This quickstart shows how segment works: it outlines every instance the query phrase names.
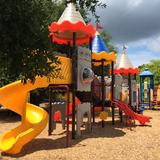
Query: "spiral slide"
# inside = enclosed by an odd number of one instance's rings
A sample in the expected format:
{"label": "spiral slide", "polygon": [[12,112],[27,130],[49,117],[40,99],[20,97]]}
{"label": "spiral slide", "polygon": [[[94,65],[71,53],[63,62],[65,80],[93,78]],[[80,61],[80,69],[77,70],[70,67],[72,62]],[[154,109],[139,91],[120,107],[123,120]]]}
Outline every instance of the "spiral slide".
{"label": "spiral slide", "polygon": [[116,101],[113,101],[118,108],[120,108],[120,110],[124,111],[125,114],[134,119],[139,121],[140,124],[145,125],[145,123],[150,122],[151,117],[146,116],[139,114],[136,113],[131,110],[127,105],[120,101],[114,100]]}
{"label": "spiral slide", "polygon": [[45,77],[37,77],[35,83],[33,84],[29,81],[25,85],[20,82],[22,81],[18,81],[10,84],[1,88],[0,89],[0,104],[13,111],[21,115],[21,124],[15,128],[1,135],[0,140],[0,150],[3,152],[11,154],[16,154],[20,152],[23,146],[33,139],[34,138],[41,133],[46,126],[48,119],[48,115],[46,111],[39,107],[29,103],[27,103],[27,98],[28,92],[35,89],[40,88],[48,87],[49,84],[70,84],[71,82],[71,64],[70,59],[69,59],[65,57],[59,57],[61,63],[59,66],[61,69],[61,78],[47,80],[49,79]]}

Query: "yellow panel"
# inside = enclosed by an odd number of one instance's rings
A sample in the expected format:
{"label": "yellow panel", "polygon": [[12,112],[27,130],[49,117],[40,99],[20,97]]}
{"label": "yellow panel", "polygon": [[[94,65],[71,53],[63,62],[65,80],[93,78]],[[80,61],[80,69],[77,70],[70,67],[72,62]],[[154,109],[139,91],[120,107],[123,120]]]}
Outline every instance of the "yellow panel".
{"label": "yellow panel", "polygon": [[[114,52],[108,53],[107,53],[103,51],[104,52],[98,53],[92,53],[92,59],[96,60],[100,60],[104,59],[107,61],[103,64],[107,65],[112,63],[110,62],[114,61],[115,64],[116,62],[117,57],[116,54]],[[97,66],[101,65],[101,62],[95,62],[93,63],[96,67]]]}
{"label": "yellow panel", "polygon": [[71,59],[64,57],[59,57],[59,59],[61,62],[61,64],[57,66],[61,69],[59,74],[60,78],[56,78],[52,79],[51,77],[50,82],[50,83],[57,84],[70,84],[71,82]]}

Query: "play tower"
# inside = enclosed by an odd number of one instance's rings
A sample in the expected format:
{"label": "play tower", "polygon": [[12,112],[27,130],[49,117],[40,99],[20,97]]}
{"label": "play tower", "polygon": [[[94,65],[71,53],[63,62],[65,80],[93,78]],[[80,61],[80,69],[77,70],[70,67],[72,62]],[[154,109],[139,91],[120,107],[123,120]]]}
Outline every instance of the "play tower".
{"label": "play tower", "polygon": [[136,76],[139,72],[139,69],[138,68],[134,68],[131,62],[127,56],[126,48],[127,47],[123,46],[123,50],[120,60],[119,64],[117,68],[115,68],[115,74],[120,74],[125,77],[127,77],[126,81],[128,84],[129,96],[128,94],[129,99],[129,103],[127,104],[131,107],[134,107],[135,110],[136,106]]}
{"label": "play tower", "polygon": [[[114,96],[114,65],[116,62],[116,58],[117,60],[116,54],[114,52],[110,52],[109,50],[103,41],[100,35],[97,30],[94,38],[92,42],[92,49],[91,47],[92,55],[92,64],[95,66],[101,66],[101,92],[102,110],[103,113],[104,109],[106,96],[105,98],[105,80],[104,67],[108,65],[110,66],[111,70],[111,75],[112,79],[111,86],[111,100],[113,100]],[[114,125],[114,106],[112,106],[112,122]],[[95,107],[93,103],[93,123],[94,121],[94,111]],[[102,119],[102,127],[104,127],[104,122]]]}
{"label": "play tower", "polygon": [[[60,18],[57,22],[53,22],[49,27],[50,34],[49,35],[52,43],[56,42],[60,44],[64,44],[68,45],[69,50],[71,50],[72,51],[69,58],[73,59],[72,60],[72,82],[71,86],[72,94],[72,138],[75,138],[75,102],[76,92],[77,92],[79,88],[79,85],[77,77],[78,75],[78,67],[77,63],[78,59],[78,50],[77,46],[85,43],[87,44],[91,44],[91,42],[94,36],[95,32],[95,30],[93,26],[89,24],[89,25],[86,24],[83,19],[79,11],[77,10],[76,5],[74,1],[69,1],[68,3],[67,1],[67,6]],[[79,90],[79,91],[83,91],[81,90]]]}
{"label": "play tower", "polygon": [[[144,71],[139,74],[140,78],[140,98],[139,98],[142,106],[143,105],[149,105],[147,106],[151,107],[151,89],[153,92],[154,86],[154,74],[150,72],[150,71],[147,67]],[[146,94],[148,98],[146,100],[145,97],[145,92],[146,90]],[[147,82],[145,86],[144,84],[145,80]]]}

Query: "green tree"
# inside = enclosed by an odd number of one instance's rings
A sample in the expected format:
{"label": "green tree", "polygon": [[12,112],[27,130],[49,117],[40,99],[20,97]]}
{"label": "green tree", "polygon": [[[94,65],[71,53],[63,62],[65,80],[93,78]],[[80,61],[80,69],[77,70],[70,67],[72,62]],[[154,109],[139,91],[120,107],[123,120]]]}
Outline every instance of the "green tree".
{"label": "green tree", "polygon": [[[43,76],[50,76],[52,72],[56,69],[55,65],[53,66],[49,65],[52,63],[48,63],[48,59],[54,64],[59,63],[55,57],[54,53],[47,51],[51,48],[50,45],[50,41],[48,37],[48,25],[52,22],[58,20],[63,11],[65,7],[65,1],[47,0],[13,0],[15,1],[7,0],[1,0],[0,3],[0,66],[0,85],[2,86],[8,83],[17,79],[21,79],[24,83],[28,79],[35,80],[36,75]],[[83,2],[80,0],[76,2],[79,8],[84,8],[82,11],[83,15],[88,15],[84,13],[87,13],[90,11],[94,14],[97,6],[104,6],[100,1],[86,0]],[[86,22],[88,17],[85,17]]]}
{"label": "green tree", "polygon": [[103,40],[110,52],[115,52],[116,55],[118,52],[118,48],[112,44],[111,43],[112,37],[108,32],[104,30],[101,34],[101,36]]}
{"label": "green tree", "polygon": [[150,63],[141,65],[140,67],[139,65],[139,68],[141,72],[145,70],[145,68],[148,68],[154,75],[154,83],[156,84],[160,84],[160,59],[156,60],[151,60]]}
{"label": "green tree", "polygon": [[[52,52],[48,53],[47,50],[49,48],[48,29],[49,20],[52,19],[53,14],[51,8],[52,4],[56,9],[56,5],[50,1],[39,0],[35,1],[31,0],[29,1],[25,0],[17,1],[10,1],[0,0],[0,34],[1,32],[0,41],[0,54],[1,74],[0,78],[1,86],[11,81],[13,81],[17,78],[21,78],[24,83],[28,79],[34,81],[34,77],[38,75],[43,76],[49,76],[51,70],[56,69],[48,63],[48,58],[52,63],[57,63],[57,59],[53,56]],[[54,14],[56,19],[56,14]]]}
{"label": "green tree", "polygon": [[[88,17],[87,17],[91,11],[92,14],[94,18],[95,16],[96,22],[100,22],[99,21],[100,16],[96,14],[96,11],[97,7],[106,8],[107,5],[100,0],[77,0],[77,1],[75,0],[77,3],[82,12],[80,12],[85,14],[82,14],[85,19],[89,21]],[[81,9],[84,8],[86,9]]]}

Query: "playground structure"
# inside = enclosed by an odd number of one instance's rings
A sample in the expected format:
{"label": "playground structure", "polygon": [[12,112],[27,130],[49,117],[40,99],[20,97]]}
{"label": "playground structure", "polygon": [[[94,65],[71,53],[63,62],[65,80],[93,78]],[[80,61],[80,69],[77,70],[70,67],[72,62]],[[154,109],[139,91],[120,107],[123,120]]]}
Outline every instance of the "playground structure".
{"label": "playground structure", "polygon": [[154,77],[153,73],[150,72],[149,69],[146,68],[143,72],[139,74],[140,78],[140,82],[139,97],[139,106],[138,106],[140,111],[143,111],[146,105],[147,106],[150,108],[152,108],[151,100],[152,101],[153,101],[153,97],[154,83]]}
{"label": "playground structure", "polygon": [[[80,135],[80,128],[83,118],[84,113],[88,112],[88,119],[89,129],[91,129],[91,107],[93,102],[93,118],[94,116],[94,105],[91,84],[94,75],[91,69],[92,65],[101,65],[102,69],[101,82],[101,107],[101,111],[104,113],[105,101],[105,83],[104,66],[108,64],[111,65],[111,80],[110,84],[111,92],[107,92],[111,94],[112,120],[112,124],[114,124],[114,110],[116,106],[127,115],[131,118],[137,120],[143,125],[148,122],[150,118],[133,112],[128,106],[121,101],[121,96],[119,96],[121,92],[121,81],[118,80],[123,77],[119,76],[115,77],[114,73],[121,74],[125,74],[129,75],[128,85],[129,87],[129,106],[132,106],[132,99],[135,93],[132,86],[130,76],[137,73],[137,69],[133,69],[127,68],[128,73],[120,68],[114,71],[114,64],[116,60],[115,54],[109,52],[102,42],[98,33],[95,34],[95,30],[92,25],[86,25],[78,11],[77,11],[74,3],[69,3],[67,7],[58,21],[59,22],[53,22],[49,27],[50,34],[49,35],[52,43],[55,42],[68,45],[69,51],[72,47],[72,52],[68,53],[68,57],[58,57],[61,62],[58,67],[60,67],[60,77],[55,79],[51,78],[49,79],[45,77],[37,77],[35,82],[33,85],[29,80],[25,85],[18,81],[10,84],[1,88],[0,89],[0,104],[4,105],[7,108],[21,115],[22,121],[19,126],[3,134],[0,140],[0,150],[6,153],[15,154],[19,153],[24,145],[26,144],[38,135],[46,126],[49,117],[49,134],[50,136],[54,128],[53,127],[53,109],[52,90],[63,90],[67,95],[67,123],[67,141],[69,138],[69,97],[71,91],[72,105],[72,138],[74,139],[76,134],[75,131],[75,125],[77,122],[77,134]],[[50,91],[49,116],[45,110],[27,102],[27,96],[29,91],[39,88],[49,87]],[[100,45],[100,50],[94,49],[94,40],[92,41],[94,34]],[[90,50],[82,47],[76,47],[84,43],[90,44]],[[76,115],[76,95],[82,103],[78,105]],[[106,116],[102,114],[102,127],[104,127],[104,121]],[[134,86],[135,81],[133,83]]]}
{"label": "playground structure", "polygon": [[123,76],[127,76],[127,79],[125,79],[123,87],[128,87],[129,94],[128,98],[129,96],[129,101],[128,105],[136,111],[136,89],[137,91],[136,86],[136,74],[140,73],[138,68],[133,68],[133,66],[131,62],[128,58],[126,53],[126,49],[124,45],[119,65],[115,70],[115,74],[121,74]]}

